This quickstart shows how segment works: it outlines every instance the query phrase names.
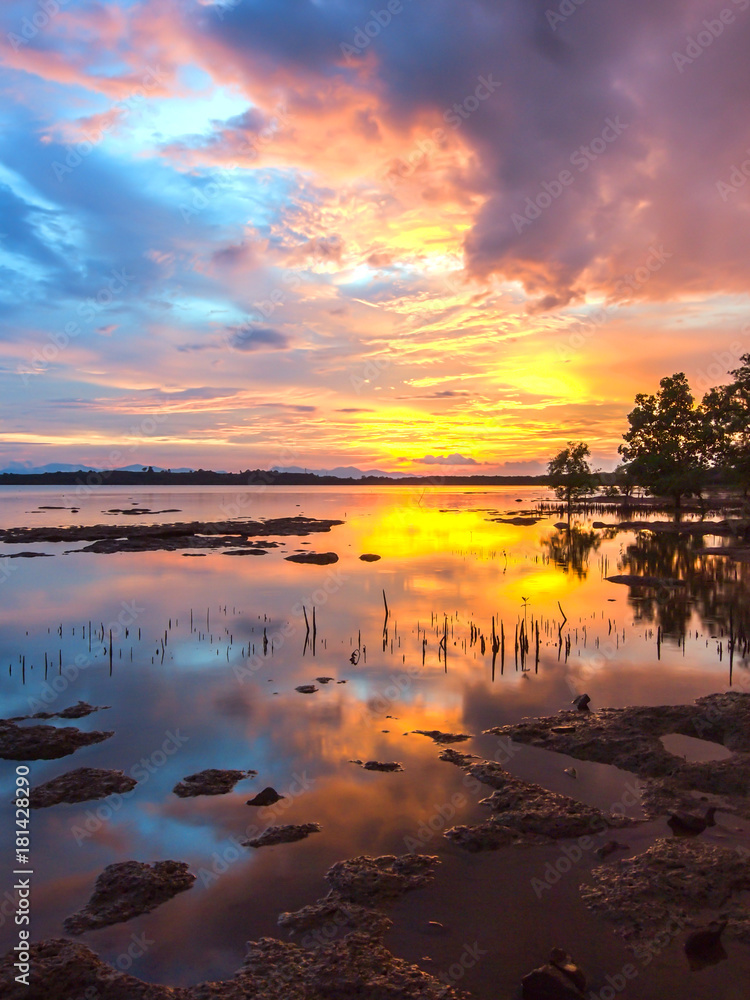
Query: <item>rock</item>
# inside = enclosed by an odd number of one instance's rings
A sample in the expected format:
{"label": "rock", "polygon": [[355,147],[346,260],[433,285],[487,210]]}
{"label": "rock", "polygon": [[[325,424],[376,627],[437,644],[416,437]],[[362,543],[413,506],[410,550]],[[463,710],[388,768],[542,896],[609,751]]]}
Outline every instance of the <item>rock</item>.
{"label": "rock", "polygon": [[319,689],[311,684],[306,685],[301,685],[296,687],[295,690],[300,693],[309,694],[316,693]]}
{"label": "rock", "polygon": [[19,551],[21,552],[12,553],[8,555],[4,556],[4,558],[15,559],[20,558],[24,559],[37,558],[44,558],[53,557],[53,554],[34,551]]}
{"label": "rock", "polygon": [[453,764],[460,767],[466,767],[474,761],[479,759],[475,754],[464,754],[447,747],[439,755],[439,759]]}
{"label": "rock", "polygon": [[93,706],[88,703],[80,700],[76,705],[70,706],[57,713],[47,712],[38,712],[33,715],[14,717],[6,721],[16,722],[35,719],[46,720],[54,718],[73,719],[77,719],[88,715],[98,711],[110,708],[110,706]]}
{"label": "rock", "polygon": [[379,561],[382,557],[379,555],[370,553],[366,553],[359,556],[359,560],[367,562],[372,562]]}
{"label": "rock", "polygon": [[170,987],[146,983],[109,966],[82,944],[65,939],[48,940],[30,945],[29,987],[15,980],[17,952],[10,951],[0,964],[0,994],[4,1000],[78,1000],[90,996],[98,1000],[237,1000],[244,997],[256,1000],[351,1000],[354,996],[367,1000],[471,1000],[467,995],[392,954],[370,935],[353,932],[341,940],[315,948],[303,948],[291,943],[269,938],[250,943],[243,965],[233,978],[225,982],[209,982],[190,987]]}
{"label": "rock", "polygon": [[459,826],[448,829],[444,834],[447,839],[469,851],[475,852],[519,844],[543,844],[562,839],[599,835],[611,827],[619,828],[634,825],[634,821],[620,815],[606,814],[595,808],[513,776],[496,763],[486,761],[466,767],[467,773],[496,790],[491,795],[479,802],[492,810],[493,814],[489,820],[476,826]]}
{"label": "rock", "polygon": [[436,743],[440,745],[444,745],[461,742],[474,738],[470,735],[464,734],[455,734],[434,730],[430,731],[416,730],[412,733],[417,734],[424,735],[430,738]]}
{"label": "rock", "polygon": [[364,769],[372,771],[391,772],[400,772],[405,770],[400,762],[381,762],[372,760],[366,762],[362,765]]}
{"label": "rock", "polygon": [[286,797],[278,794],[274,788],[267,786],[252,799],[247,801],[247,805],[255,806],[259,807],[272,805]]}
{"label": "rock", "polygon": [[338,562],[338,554],[331,552],[322,553],[310,552],[301,552],[285,557],[286,561],[305,564],[328,565]]}
{"label": "rock", "polygon": [[704,927],[706,910],[720,911],[723,919],[728,919],[728,931],[750,944],[750,913],[744,901],[750,886],[750,866],[738,850],[715,846],[693,838],[668,838],[658,840],[645,852],[631,859],[623,859],[593,870],[594,885],[581,885],[580,892],[585,904],[611,921],[616,932],[626,938],[630,948],[663,934],[668,926],[675,930]]}
{"label": "rock", "polygon": [[374,937],[382,938],[392,925],[392,921],[380,911],[341,900],[334,893],[324,899],[295,911],[281,913],[278,918],[278,925],[289,931],[290,935],[310,931],[316,928],[334,926],[338,928],[356,929]]}
{"label": "rock", "polygon": [[606,858],[611,854],[618,850],[630,850],[629,845],[622,844],[614,840],[609,840],[596,851],[597,856],[602,859]]}
{"label": "rock", "polygon": [[121,771],[83,767],[66,773],[48,781],[32,789],[29,796],[31,808],[45,808],[61,803],[74,803],[102,798],[115,793],[121,794],[130,791],[137,783],[135,779],[127,776]]}
{"label": "rock", "polygon": [[316,681],[321,684],[327,684],[334,680],[336,678],[330,677],[318,677],[317,676]]}
{"label": "rock", "polygon": [[584,995],[564,973],[554,965],[545,965],[527,974],[522,981],[522,994],[523,1000],[580,1000]]}
{"label": "rock", "polygon": [[573,984],[578,989],[582,992],[585,991],[587,983],[586,975],[569,954],[562,949],[556,948],[552,950],[550,957],[550,963],[565,975]]}
{"label": "rock", "polygon": [[577,771],[575,767],[571,767],[569,768],[565,768],[563,772],[573,779],[577,779]]}
{"label": "rock", "polygon": [[536,524],[542,518],[517,516],[510,518],[489,518],[489,520],[495,523],[507,524],[517,526],[531,526]]}
{"label": "rock", "polygon": [[108,965],[83,944],[64,938],[56,938],[35,943],[30,946],[28,986],[16,980],[19,970],[13,966],[17,953],[10,950],[0,964],[0,995],[5,1000],[108,1000],[193,1000],[185,989],[148,984],[132,976],[123,973]]}
{"label": "rock", "polygon": [[320,832],[321,828],[318,823],[309,823],[300,825],[285,825],[268,827],[260,836],[247,841],[242,842],[243,846],[256,848],[294,842],[307,838],[311,833]]}
{"label": "rock", "polygon": [[585,711],[589,710],[589,705],[591,700],[589,694],[582,694],[573,699],[572,704],[580,711]]}
{"label": "rock", "polygon": [[341,900],[367,906],[378,905],[430,884],[434,878],[434,871],[440,862],[436,856],[407,854],[399,856],[389,855],[375,858],[364,855],[334,864],[324,877]]}
{"label": "rock", "polygon": [[727,925],[727,921],[725,920],[720,922],[716,921],[689,934],[684,944],[684,949],[687,954],[697,954],[707,949],[713,948],[718,944]]}
{"label": "rock", "polygon": [[0,529],[0,543],[19,544],[34,542],[76,543],[84,541],[91,543],[83,548],[67,551],[102,553],[126,551],[143,551],[258,547],[248,541],[248,537],[299,536],[330,531],[332,527],[343,524],[341,520],[319,520],[300,516],[256,521],[228,521],[129,525],[102,525]]}
{"label": "rock", "polygon": [[[647,781],[643,794],[643,809],[649,817],[697,806],[695,794],[702,793],[709,797],[708,803],[750,818],[750,694],[732,692],[703,697],[691,705],[630,707],[622,709],[603,709],[595,713],[570,711],[544,718],[525,720],[521,723],[493,728],[486,732],[580,759],[610,764],[632,772]],[[734,753],[727,759],[693,763],[682,760],[667,751],[659,738],[673,733],[700,738],[722,744]]]}
{"label": "rock", "polygon": [[56,759],[73,753],[79,748],[104,741],[114,735],[113,731],[103,732],[83,732],[74,727],[38,726],[19,726],[7,720],[0,720],[0,759],[23,760]]}
{"label": "rock", "polygon": [[667,823],[676,835],[697,835],[701,833],[708,827],[715,825],[714,815],[717,810],[715,806],[711,806],[706,810],[705,817],[697,816],[693,814],[682,812],[674,813],[669,816]]}
{"label": "rock", "polygon": [[222,554],[229,556],[262,556],[267,554],[267,550],[259,548],[247,548],[245,549],[239,549],[225,550]]}
{"label": "rock", "polygon": [[96,880],[94,891],[89,901],[81,911],[65,919],[63,926],[67,932],[74,935],[129,920],[138,915],[149,912],[179,893],[191,889],[196,877],[190,873],[185,863],[168,860],[155,863],[151,865],[135,861],[129,861],[108,865]]}
{"label": "rock", "polygon": [[208,769],[185,777],[173,789],[173,793],[182,798],[193,797],[203,795],[217,795],[229,793],[240,780],[257,775],[257,771],[251,770],[235,770]]}

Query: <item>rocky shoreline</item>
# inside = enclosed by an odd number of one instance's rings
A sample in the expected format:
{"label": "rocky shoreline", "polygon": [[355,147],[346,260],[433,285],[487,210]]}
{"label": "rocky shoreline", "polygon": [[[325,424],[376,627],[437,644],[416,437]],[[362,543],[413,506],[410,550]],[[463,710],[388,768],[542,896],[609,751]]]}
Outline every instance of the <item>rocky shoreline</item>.
{"label": "rocky shoreline", "polygon": [[[750,695],[736,692],[706,696],[689,705],[560,712],[556,715],[493,728],[484,732],[584,760],[614,765],[642,780],[645,821],[606,812],[511,774],[501,764],[446,747],[466,735],[421,730],[440,747],[439,759],[463,769],[477,790],[484,784],[493,791],[479,802],[491,812],[487,821],[445,829],[445,840],[469,852],[540,848],[558,842],[603,839],[596,856],[603,860],[626,846],[608,838],[610,833],[668,817],[676,835],[666,838],[657,833],[640,854],[595,865],[578,891],[586,907],[601,915],[637,957],[668,922],[692,963],[719,947],[721,934],[739,946],[750,945],[750,885],[749,848],[716,845],[699,836],[714,820],[698,815],[712,804],[720,817],[750,818]],[[232,979],[183,988],[149,984],[114,970],[83,945],[60,938],[31,944],[29,987],[15,982],[12,952],[0,964],[0,995],[9,999],[77,1000],[93,987],[98,1000],[324,1000],[469,1000],[469,995],[391,953],[382,942],[392,923],[386,909],[407,892],[427,888],[435,877],[439,858],[420,854],[374,858],[362,856],[334,864],[325,875],[329,894],[294,912],[279,914],[278,925],[292,935],[327,927],[335,928],[335,938],[307,947],[270,938],[249,943],[245,962]],[[69,934],[129,919],[190,888],[195,879],[183,862],[122,862],[105,868],[86,907],[64,923]],[[570,956],[556,949],[547,965],[529,972],[519,989],[526,1000],[585,997],[585,976]],[[667,751],[660,738],[671,733],[720,743],[732,752],[728,759],[691,763]],[[293,842],[321,829],[316,823],[302,826],[271,827],[249,847]],[[187,777],[207,794],[219,789],[203,789],[203,778],[218,778],[223,792],[251,771],[206,771]]]}

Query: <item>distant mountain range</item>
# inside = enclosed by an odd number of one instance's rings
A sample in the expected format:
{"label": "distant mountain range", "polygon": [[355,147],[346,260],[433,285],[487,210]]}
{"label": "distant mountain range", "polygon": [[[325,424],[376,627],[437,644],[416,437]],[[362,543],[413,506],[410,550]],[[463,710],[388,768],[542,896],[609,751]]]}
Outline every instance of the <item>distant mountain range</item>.
{"label": "distant mountain range", "polygon": [[[103,467],[84,464],[51,463],[41,466],[33,466],[29,463],[19,462],[11,462],[8,466],[0,469],[0,474],[24,474],[28,475],[63,472],[67,473],[80,472],[95,472],[104,471]],[[149,466],[135,464],[108,471],[144,472]],[[177,468],[169,470],[174,473],[189,473],[195,471],[191,468]],[[168,470],[153,465],[154,472],[164,472]]]}
{"label": "distant mountain range", "polygon": [[413,476],[413,474],[388,472],[382,470],[372,469],[364,471],[356,467],[338,467],[331,469],[313,469],[294,466],[286,467],[272,466],[273,471],[298,474],[311,473],[321,476],[332,476],[340,478],[357,479],[368,477],[385,477],[397,479]]}
{"label": "distant mountain range", "polygon": [[[408,477],[406,473],[393,473],[375,469],[363,470],[356,467],[338,467],[331,469],[313,469],[294,466],[286,467],[272,466],[273,471],[298,474],[310,473],[321,476],[333,476],[339,478],[358,479],[370,476],[398,479]],[[50,473],[98,472],[105,470],[100,466],[93,466],[85,464],[51,463],[41,466],[33,466],[29,463],[19,462],[11,462],[5,467],[0,469],[0,474],[21,474],[32,475]],[[107,471],[128,472],[143,472],[149,467],[138,463]],[[191,468],[174,468],[168,469],[157,466],[152,466],[154,472],[191,473],[197,470]]]}

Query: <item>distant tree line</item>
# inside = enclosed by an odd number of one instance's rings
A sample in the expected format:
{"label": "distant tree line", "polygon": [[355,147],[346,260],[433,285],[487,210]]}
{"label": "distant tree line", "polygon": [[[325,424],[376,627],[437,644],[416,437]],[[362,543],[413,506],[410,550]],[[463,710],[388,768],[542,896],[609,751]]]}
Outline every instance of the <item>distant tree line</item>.
{"label": "distant tree line", "polygon": [[593,492],[605,479],[609,480],[609,490],[629,496],[637,486],[652,495],[671,498],[678,509],[683,498],[700,495],[711,484],[738,487],[746,497],[750,486],[750,353],[740,357],[741,366],[730,372],[732,382],[710,389],[698,404],[692,393],[685,374],[681,372],[662,379],[657,394],[637,394],[634,408],[628,415],[628,429],[618,450],[624,461],[613,475],[602,476],[591,469],[589,447],[583,442],[570,442],[547,464],[550,483],[556,494],[568,506]]}

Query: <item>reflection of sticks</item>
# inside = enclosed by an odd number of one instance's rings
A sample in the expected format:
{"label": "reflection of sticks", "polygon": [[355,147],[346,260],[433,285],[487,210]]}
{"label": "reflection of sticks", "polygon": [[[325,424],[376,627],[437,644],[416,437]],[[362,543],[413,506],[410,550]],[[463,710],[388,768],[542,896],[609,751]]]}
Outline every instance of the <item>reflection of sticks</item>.
{"label": "reflection of sticks", "polygon": [[303,612],[305,620],[306,628],[306,632],[304,645],[303,650],[303,656],[305,655],[308,646],[310,634],[310,630],[309,623],[305,607],[303,606]]}
{"label": "reflection of sticks", "polygon": [[383,588],[384,612],[383,635],[383,651],[387,651],[388,637],[388,627],[387,629],[389,614],[389,610],[385,591]]}

